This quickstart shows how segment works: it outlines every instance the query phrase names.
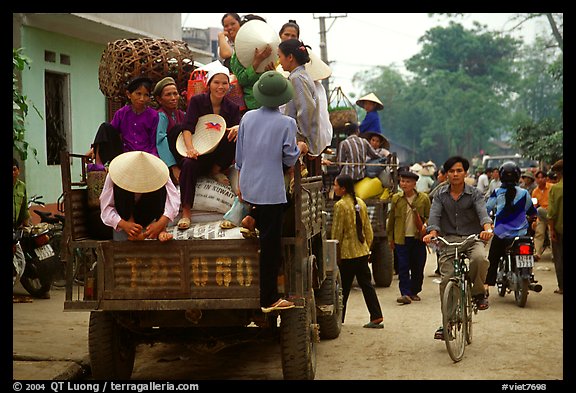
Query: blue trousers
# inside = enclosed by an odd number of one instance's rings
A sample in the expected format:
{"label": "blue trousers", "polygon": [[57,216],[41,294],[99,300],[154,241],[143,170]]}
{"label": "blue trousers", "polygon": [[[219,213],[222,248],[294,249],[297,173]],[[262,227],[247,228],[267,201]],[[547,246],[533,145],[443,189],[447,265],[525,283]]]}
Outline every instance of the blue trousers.
{"label": "blue trousers", "polygon": [[398,260],[398,267],[399,287],[401,295],[413,296],[421,292],[422,288],[424,273],[424,269],[426,261],[426,250],[425,243],[412,237],[405,237],[405,245],[396,244],[395,247]]}

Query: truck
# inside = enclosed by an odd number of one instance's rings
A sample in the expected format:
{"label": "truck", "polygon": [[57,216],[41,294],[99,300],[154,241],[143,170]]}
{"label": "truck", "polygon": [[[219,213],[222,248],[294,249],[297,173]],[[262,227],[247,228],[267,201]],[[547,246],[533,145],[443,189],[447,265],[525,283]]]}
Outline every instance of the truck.
{"label": "truck", "polygon": [[[392,282],[394,274],[394,255],[391,249],[387,238],[386,225],[389,207],[393,193],[398,192],[398,159],[396,153],[392,152],[389,156],[386,164],[372,164],[382,166],[383,170],[386,174],[386,179],[383,183],[385,190],[384,196],[374,197],[363,199],[366,204],[372,227],[374,234],[374,239],[371,248],[370,260],[373,280],[374,284],[378,287],[389,287]],[[336,165],[334,166],[327,166],[323,168],[324,176],[324,186],[326,189],[326,194],[331,195],[330,190],[333,184],[334,178],[338,175],[339,171]],[[332,221],[333,206],[335,202],[333,198],[328,197],[326,202],[327,232],[330,233]],[[336,161],[336,149],[331,147],[331,154],[324,154],[324,158],[334,162]]]}
{"label": "truck", "polygon": [[518,153],[514,154],[500,155],[484,155],[482,159],[482,165],[484,169],[491,168],[499,168],[504,162],[511,161],[515,162],[521,170],[523,172],[539,167],[538,161],[523,156]]}
{"label": "truck", "polygon": [[160,241],[115,241],[94,236],[94,208],[89,206],[87,175],[88,158],[84,155],[61,151],[61,170],[65,212],[66,291],[64,311],[90,313],[88,337],[90,365],[93,379],[130,379],[134,364],[137,344],[180,341],[215,350],[266,335],[279,339],[283,378],[309,380],[316,378],[316,346],[321,339],[331,340],[339,338],[342,324],[342,289],[338,263],[338,243],[326,238],[325,194],[321,175],[301,178],[299,171],[295,171],[292,203],[285,215],[282,242],[283,262],[278,280],[278,291],[297,305],[292,309],[262,313],[259,301],[259,243],[257,239],[196,239]]}

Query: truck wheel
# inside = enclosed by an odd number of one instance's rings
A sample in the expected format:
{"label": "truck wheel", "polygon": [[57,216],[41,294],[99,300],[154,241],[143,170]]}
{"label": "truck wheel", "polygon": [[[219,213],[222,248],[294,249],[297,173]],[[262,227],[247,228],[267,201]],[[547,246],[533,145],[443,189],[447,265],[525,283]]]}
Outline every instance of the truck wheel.
{"label": "truck wheel", "polygon": [[284,379],[289,380],[312,380],[315,378],[316,364],[316,342],[318,342],[314,296],[312,296],[304,308],[292,308],[281,312],[280,337],[282,366]]}
{"label": "truck wheel", "polygon": [[391,285],[393,277],[393,255],[386,238],[375,238],[372,250],[371,258],[372,272],[375,284],[378,287],[388,287]]}
{"label": "truck wheel", "polygon": [[92,376],[95,379],[130,379],[134,364],[136,347],[132,336],[129,331],[118,324],[111,312],[91,312],[89,326],[89,352]]}
{"label": "truck wheel", "polygon": [[319,332],[321,339],[334,339],[338,337],[341,331],[342,323],[343,299],[341,277],[339,270],[337,269],[334,271],[330,271],[326,272],[326,277],[320,288],[316,292],[317,304],[318,302],[320,308],[323,306],[333,306],[333,313],[330,315],[318,315],[318,323],[320,327],[320,332]]}

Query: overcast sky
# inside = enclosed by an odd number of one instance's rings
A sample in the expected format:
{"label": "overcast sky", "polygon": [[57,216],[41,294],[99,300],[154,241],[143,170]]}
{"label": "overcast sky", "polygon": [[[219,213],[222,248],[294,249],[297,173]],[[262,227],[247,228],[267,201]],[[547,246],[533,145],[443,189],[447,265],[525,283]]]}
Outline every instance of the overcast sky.
{"label": "overcast sky", "polygon": [[[330,81],[330,89],[341,85],[346,95],[354,93],[358,96],[365,93],[350,82],[354,74],[377,65],[396,65],[399,71],[404,71],[404,61],[420,51],[418,40],[429,29],[438,25],[448,26],[448,18],[441,16],[430,17],[425,13],[349,13],[345,14],[279,13],[264,13],[252,12],[265,18],[275,31],[279,31],[282,25],[290,19],[294,19],[299,24],[301,32],[300,37],[303,42],[311,47],[313,51],[320,55],[320,23],[319,16],[325,16],[326,38],[328,59],[333,72]],[[472,22],[475,20],[494,29],[511,29],[514,25],[509,18],[515,14],[494,13],[466,14],[464,18],[455,19],[468,28],[472,27]],[[224,13],[182,13],[182,26],[201,28],[213,27],[222,28],[221,19]],[[536,33],[547,27],[541,22],[535,22],[525,26],[517,35],[521,35],[527,42],[532,42]]]}

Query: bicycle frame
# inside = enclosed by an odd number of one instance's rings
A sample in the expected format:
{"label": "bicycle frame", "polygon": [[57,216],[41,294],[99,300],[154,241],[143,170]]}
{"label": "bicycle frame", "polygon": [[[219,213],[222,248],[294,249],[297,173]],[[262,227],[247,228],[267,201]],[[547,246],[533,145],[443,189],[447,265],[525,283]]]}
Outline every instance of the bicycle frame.
{"label": "bicycle frame", "polygon": [[449,354],[454,362],[458,362],[463,358],[465,346],[472,342],[472,312],[477,313],[477,309],[472,301],[471,292],[471,285],[468,275],[469,269],[466,262],[467,254],[458,250],[470,241],[478,239],[477,235],[471,235],[463,241],[451,243],[441,237],[434,239],[443,243],[447,246],[455,247],[455,255],[453,260],[454,272],[454,276],[450,278],[443,293],[442,311],[443,317],[444,340]]}

